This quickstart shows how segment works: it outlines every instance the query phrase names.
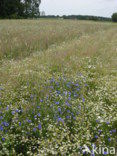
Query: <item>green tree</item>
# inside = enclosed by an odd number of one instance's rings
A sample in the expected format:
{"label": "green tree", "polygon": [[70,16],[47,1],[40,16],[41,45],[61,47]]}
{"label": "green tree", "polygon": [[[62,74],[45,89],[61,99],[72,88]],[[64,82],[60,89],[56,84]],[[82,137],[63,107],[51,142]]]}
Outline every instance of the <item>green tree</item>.
{"label": "green tree", "polygon": [[117,13],[113,13],[112,17],[112,21],[115,22],[117,22]]}
{"label": "green tree", "polygon": [[31,18],[35,17],[39,17],[40,13],[39,8],[41,1],[42,0],[25,0],[24,3],[25,7],[24,11],[25,15],[25,17],[31,17]]}
{"label": "green tree", "polygon": [[22,2],[20,1],[22,0],[0,0],[0,17],[3,18],[10,18],[14,16],[16,17],[23,16],[23,12],[24,8],[22,7],[24,7]]}
{"label": "green tree", "polygon": [[22,17],[26,18],[30,17],[31,18],[35,17],[39,17],[40,13],[39,11],[39,7],[41,2],[41,0],[0,0],[0,18],[20,18]]}

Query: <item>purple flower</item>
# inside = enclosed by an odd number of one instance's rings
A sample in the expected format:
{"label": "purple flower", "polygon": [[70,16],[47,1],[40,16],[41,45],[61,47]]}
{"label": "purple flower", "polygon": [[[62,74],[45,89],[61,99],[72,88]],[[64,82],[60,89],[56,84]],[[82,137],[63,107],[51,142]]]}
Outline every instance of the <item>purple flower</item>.
{"label": "purple flower", "polygon": [[98,137],[99,136],[95,135],[95,138],[98,139]]}
{"label": "purple flower", "polygon": [[111,124],[109,123],[111,122],[106,122],[107,125]]}
{"label": "purple flower", "polygon": [[21,126],[21,122],[19,122],[19,126]]}
{"label": "purple flower", "polygon": [[17,109],[16,110],[17,113],[21,111]]}
{"label": "purple flower", "polygon": [[61,108],[58,108],[58,111],[61,112]]}
{"label": "purple flower", "polygon": [[84,100],[86,99],[82,98],[83,103],[86,101]]}
{"label": "purple flower", "polygon": [[112,131],[110,131],[110,134],[112,134]]}
{"label": "purple flower", "polygon": [[58,119],[58,122],[60,122],[64,123],[64,121],[60,116]]}
{"label": "purple flower", "polygon": [[67,119],[71,118],[69,117],[71,116],[66,116]]}
{"label": "purple flower", "polygon": [[39,130],[43,129],[42,128],[41,124],[39,124],[38,127]]}
{"label": "purple flower", "polygon": [[116,133],[116,129],[113,129],[112,132],[115,133]]}
{"label": "purple flower", "polygon": [[0,126],[0,131],[3,131],[4,130],[2,126]]}
{"label": "purple flower", "polygon": [[9,125],[9,123],[5,122],[3,122],[3,125],[6,127],[10,126]]}
{"label": "purple flower", "polygon": [[33,128],[33,131],[36,132],[36,128]]}
{"label": "purple flower", "polygon": [[36,114],[38,115],[38,117],[42,116],[39,114],[41,113]]}
{"label": "purple flower", "polygon": [[79,84],[75,84],[75,86],[79,86]]}
{"label": "purple flower", "polygon": [[15,113],[15,111],[10,112],[12,113],[13,116]]}
{"label": "purple flower", "polygon": [[77,91],[80,91],[80,88],[77,88]]}
{"label": "purple flower", "polygon": [[69,108],[71,105],[67,102],[66,103],[66,104]]}
{"label": "purple flower", "polygon": [[111,138],[108,138],[109,143],[111,140]]}
{"label": "purple flower", "polygon": [[5,138],[2,138],[2,141],[5,141]]}
{"label": "purple flower", "polygon": [[76,120],[76,117],[73,117],[74,120]]}
{"label": "purple flower", "polygon": [[59,105],[59,102],[55,102],[55,104]]}
{"label": "purple flower", "polygon": [[103,130],[98,130],[99,133],[103,132],[101,131]]}
{"label": "purple flower", "polygon": [[71,100],[71,97],[68,97],[68,100]]}
{"label": "purple flower", "polygon": [[0,116],[0,120],[4,119],[3,118],[3,116]]}
{"label": "purple flower", "polygon": [[106,155],[109,153],[105,151],[104,152],[103,154]]}
{"label": "purple flower", "polygon": [[27,122],[30,123],[31,123],[31,120],[27,119]]}
{"label": "purple flower", "polygon": [[67,110],[68,113],[70,113],[70,110]]}
{"label": "purple flower", "polygon": [[9,107],[7,105],[6,110],[9,110]]}

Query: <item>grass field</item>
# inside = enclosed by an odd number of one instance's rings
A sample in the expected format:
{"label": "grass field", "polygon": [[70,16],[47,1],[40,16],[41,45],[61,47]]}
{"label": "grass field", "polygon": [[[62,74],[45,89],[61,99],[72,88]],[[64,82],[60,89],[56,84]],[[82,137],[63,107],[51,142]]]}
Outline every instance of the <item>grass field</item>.
{"label": "grass field", "polygon": [[[91,150],[94,143],[96,147],[116,147],[117,141],[117,134],[116,130],[117,124],[117,89],[117,73],[116,69],[117,65],[117,24],[110,23],[70,20],[42,20],[0,20],[0,155],[7,156],[23,156],[31,156],[33,155],[50,156],[54,155],[59,156],[65,155],[76,156],[87,155],[89,154],[83,153],[83,147],[85,143]],[[106,148],[105,151],[96,155],[112,155]]]}

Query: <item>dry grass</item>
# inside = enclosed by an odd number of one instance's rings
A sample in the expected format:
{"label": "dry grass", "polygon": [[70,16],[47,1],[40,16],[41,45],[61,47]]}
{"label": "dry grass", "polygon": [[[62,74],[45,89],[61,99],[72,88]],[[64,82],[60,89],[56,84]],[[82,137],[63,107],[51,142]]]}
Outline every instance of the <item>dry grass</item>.
{"label": "dry grass", "polygon": [[[9,86],[15,86],[19,81],[19,76],[22,80],[31,78],[29,77],[38,79],[42,78],[46,79],[53,74],[57,72],[62,73],[66,72],[67,74],[72,72],[72,74],[76,74],[80,69],[82,72],[83,65],[87,64],[84,60],[88,58],[91,59],[97,58],[99,62],[95,65],[99,68],[98,66],[103,66],[99,69],[104,71],[109,70],[106,72],[111,72],[109,69],[113,68],[114,72],[116,65],[116,54],[117,42],[116,25],[109,23],[103,23],[87,22],[83,21],[81,22],[77,21],[51,20],[42,20],[38,21],[34,20],[27,21],[23,20],[19,21],[4,21],[0,21],[2,26],[0,31],[1,37],[1,48],[0,55],[4,58],[5,54],[14,59],[22,56],[26,57],[28,52],[33,53],[29,57],[18,60],[10,60],[4,59],[2,60],[1,68],[0,73],[1,71],[1,77],[0,79],[2,84]],[[44,48],[46,44],[48,44],[48,48]],[[26,42],[28,46],[24,46]],[[12,55],[10,51],[13,51]],[[34,47],[31,49],[32,45]],[[48,37],[48,41],[46,40]],[[20,51],[22,48],[22,52]],[[29,52],[29,48],[31,51]]]}

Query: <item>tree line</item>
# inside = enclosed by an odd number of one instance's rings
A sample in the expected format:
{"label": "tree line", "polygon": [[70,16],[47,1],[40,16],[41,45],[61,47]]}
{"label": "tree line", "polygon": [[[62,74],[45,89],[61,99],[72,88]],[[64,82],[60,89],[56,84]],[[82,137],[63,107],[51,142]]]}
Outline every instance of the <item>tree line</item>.
{"label": "tree line", "polygon": [[117,22],[117,13],[113,13],[112,18],[110,17],[111,18],[107,17],[94,16],[86,15],[65,15],[61,16],[57,15],[58,16],[52,15],[42,16],[39,18],[55,18],[59,19],[57,18],[62,19],[68,19],[81,20],[85,20],[100,21],[110,21]]}
{"label": "tree line", "polygon": [[111,18],[102,17],[96,16],[80,15],[67,15],[69,16],[65,15],[61,16],[57,15],[58,16],[53,15],[50,15],[46,16],[42,16],[39,18],[55,18],[68,19],[81,20],[87,20],[100,21],[111,21]]}
{"label": "tree line", "polygon": [[39,17],[40,13],[39,11],[39,7],[41,2],[41,0],[0,0],[0,18],[35,18]]}

